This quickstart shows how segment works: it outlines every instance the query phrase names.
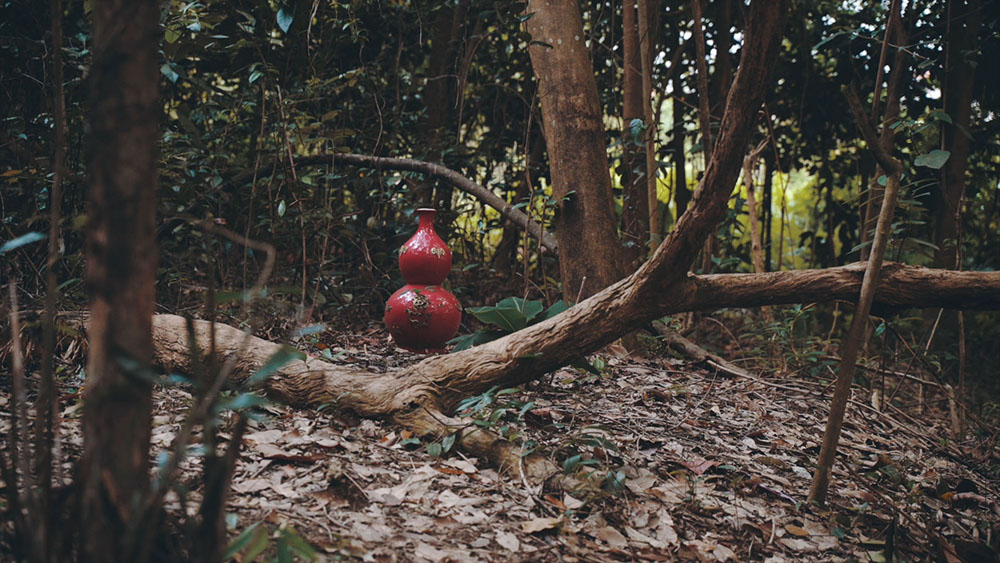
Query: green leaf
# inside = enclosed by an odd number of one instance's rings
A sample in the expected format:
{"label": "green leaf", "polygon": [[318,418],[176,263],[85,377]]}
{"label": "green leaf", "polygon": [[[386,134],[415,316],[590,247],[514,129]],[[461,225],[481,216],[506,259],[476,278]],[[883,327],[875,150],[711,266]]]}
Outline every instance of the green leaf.
{"label": "green leaf", "polygon": [[465,309],[482,322],[495,325],[504,330],[510,332],[515,332],[526,327],[528,320],[526,316],[515,307],[481,307]]}
{"label": "green leaf", "polygon": [[635,144],[640,144],[643,142],[643,138],[646,128],[642,119],[636,118],[630,121],[629,126],[630,141]]}
{"label": "green leaf", "polygon": [[496,339],[504,336],[504,332],[493,330],[481,330],[471,334],[455,337],[446,343],[455,347],[451,351],[456,352],[470,348]]}
{"label": "green leaf", "polygon": [[164,63],[160,68],[160,72],[169,80],[173,83],[176,83],[180,76],[171,66],[169,63]]}
{"label": "green leaf", "polygon": [[282,345],[276,352],[269,357],[265,364],[247,380],[247,385],[252,386],[262,382],[281,368],[292,361],[297,360],[304,360],[307,355],[287,345]]}
{"label": "green leaf", "polygon": [[536,319],[536,322],[541,322],[549,319],[567,310],[570,307],[562,300],[558,300],[541,314],[541,316]]}
{"label": "green leaf", "polygon": [[281,200],[278,205],[277,212],[279,217],[283,217],[286,211],[286,204],[284,200]]}
{"label": "green leaf", "polygon": [[240,393],[234,397],[221,399],[217,404],[215,408],[216,412],[222,412],[226,410],[238,411],[271,403],[267,398],[251,393]]}
{"label": "green leaf", "polygon": [[437,442],[433,442],[435,443],[428,444],[426,448],[427,454],[432,457],[441,457],[442,451],[442,445]]}
{"label": "green leaf", "polygon": [[248,527],[242,532],[229,545],[224,555],[223,560],[228,561],[250,544],[251,540],[254,539],[257,530],[261,522],[257,522]]}
{"label": "green leaf", "polygon": [[950,151],[937,149],[928,153],[917,156],[914,161],[914,165],[928,167],[934,169],[939,169],[946,163],[950,156]]}
{"label": "green leaf", "polygon": [[301,536],[294,528],[289,527],[284,530],[283,537],[289,547],[297,553],[301,557],[309,561],[315,560],[317,556],[315,548],[304,539]]}
{"label": "green leaf", "polygon": [[446,452],[450,451],[453,446],[455,442],[457,437],[457,433],[453,433],[443,438],[441,443],[443,451]]}
{"label": "green leaf", "polygon": [[47,238],[45,234],[38,232],[30,232],[5,242],[0,248],[0,255],[15,249]]}
{"label": "green leaf", "polygon": [[277,13],[277,23],[282,32],[287,33],[294,19],[294,7],[282,7]]}
{"label": "green leaf", "polygon": [[943,121],[949,124],[953,124],[953,121],[949,114],[939,110],[931,113],[930,116],[932,118],[939,121]]}
{"label": "green leaf", "polygon": [[498,308],[514,307],[524,315],[529,321],[542,311],[544,307],[540,301],[530,301],[523,299],[514,297],[510,297],[500,301],[497,305]]}

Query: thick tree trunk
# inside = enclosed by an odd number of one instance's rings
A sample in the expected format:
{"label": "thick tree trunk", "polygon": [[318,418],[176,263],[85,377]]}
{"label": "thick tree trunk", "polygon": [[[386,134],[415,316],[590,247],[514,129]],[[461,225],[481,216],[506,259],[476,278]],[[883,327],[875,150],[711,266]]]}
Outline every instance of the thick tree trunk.
{"label": "thick tree trunk", "polygon": [[91,69],[91,140],[89,230],[87,244],[88,267],[87,276],[92,299],[89,326],[89,353],[85,393],[82,510],[83,559],[90,561],[143,561],[143,545],[128,545],[136,539],[130,528],[136,522],[137,498],[147,491],[149,480],[148,458],[151,416],[151,384],[137,373],[152,360],[151,324],[156,266],[155,201],[158,162],[156,147],[159,137],[158,69],[159,3],[152,1],[105,0],[94,3],[94,59]]}
{"label": "thick tree trunk", "polygon": [[624,190],[623,203],[623,237],[626,247],[624,254],[626,263],[631,266],[638,263],[643,254],[649,229],[649,209],[645,178],[646,165],[640,139],[633,135],[632,124],[634,120],[644,120],[642,62],[640,56],[640,32],[637,21],[636,0],[624,0],[623,12],[623,127],[622,136],[624,173],[621,178]]}
{"label": "thick tree trunk", "polygon": [[592,295],[620,278],[621,245],[618,241],[603,120],[593,68],[586,45],[579,4],[573,0],[530,0],[526,9],[531,16],[526,22],[532,41],[529,52],[537,80],[550,164],[552,188],[557,207],[555,225],[557,238],[572,242],[562,247],[559,259],[564,298],[571,302]]}

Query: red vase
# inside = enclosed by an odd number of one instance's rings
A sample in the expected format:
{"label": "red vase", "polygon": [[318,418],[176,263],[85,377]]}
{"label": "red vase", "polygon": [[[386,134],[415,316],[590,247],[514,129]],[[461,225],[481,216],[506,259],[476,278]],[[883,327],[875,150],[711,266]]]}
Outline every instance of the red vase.
{"label": "red vase", "polygon": [[457,332],[461,319],[461,305],[449,291],[441,286],[450,270],[452,262],[452,254],[445,242],[434,232],[433,225],[434,209],[422,208],[417,210],[419,225],[417,231],[401,248],[399,256],[399,267],[408,284],[394,293],[386,303],[384,321],[395,343],[402,348],[417,353],[440,353],[445,351],[444,346]]}
{"label": "red vase", "polygon": [[450,250],[443,240],[436,234],[433,228],[433,220],[436,210],[428,208],[417,209],[419,224],[417,231],[400,249],[399,260],[399,267],[404,278],[410,284],[438,285],[444,282],[451,268],[452,262],[452,255]]}
{"label": "red vase", "polygon": [[461,319],[461,307],[454,295],[444,288],[436,285],[408,284],[394,293],[386,303],[384,321],[397,345],[409,351],[420,353],[435,353],[444,352],[444,344],[457,333]]}

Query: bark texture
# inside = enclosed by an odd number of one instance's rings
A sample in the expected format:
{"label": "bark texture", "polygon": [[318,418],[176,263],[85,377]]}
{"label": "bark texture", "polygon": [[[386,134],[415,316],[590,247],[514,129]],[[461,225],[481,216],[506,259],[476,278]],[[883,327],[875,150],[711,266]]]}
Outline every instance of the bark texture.
{"label": "bark texture", "polygon": [[128,545],[137,508],[136,497],[147,490],[151,402],[151,384],[122,365],[148,366],[152,357],[151,322],[153,311],[156,263],[155,224],[158,123],[161,110],[158,100],[159,3],[151,0],[106,0],[94,2],[94,58],[91,70],[91,140],[89,217],[87,281],[91,295],[87,376],[85,393],[82,507],[84,560],[105,562],[144,560],[143,545]]}
{"label": "bark texture", "polygon": [[632,122],[637,119],[644,120],[643,105],[643,88],[642,61],[640,57],[640,32],[638,24],[636,0],[625,0],[623,10],[623,162],[622,182],[624,190],[623,203],[623,225],[622,234],[626,248],[624,254],[628,264],[635,264],[642,257],[649,229],[649,210],[645,178],[646,164],[640,140],[633,135]]}
{"label": "bark texture", "polygon": [[572,242],[561,249],[559,262],[564,296],[569,302],[590,296],[619,279],[621,250],[617,235],[602,110],[600,106],[594,71],[585,42],[580,7],[575,0],[530,0],[525,11],[533,16],[526,22],[532,41],[529,52],[536,77],[549,157],[553,195],[557,202],[555,225],[557,238]]}

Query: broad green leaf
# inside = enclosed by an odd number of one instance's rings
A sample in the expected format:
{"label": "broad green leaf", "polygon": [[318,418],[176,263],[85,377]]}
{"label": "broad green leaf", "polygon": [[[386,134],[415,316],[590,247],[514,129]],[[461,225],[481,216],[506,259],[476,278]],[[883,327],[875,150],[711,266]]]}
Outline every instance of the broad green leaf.
{"label": "broad green leaf", "polygon": [[30,232],[5,242],[0,248],[0,255],[15,249],[47,238],[47,235],[39,232]]}
{"label": "broad green leaf", "polygon": [[279,217],[283,217],[286,211],[286,204],[284,200],[281,200],[278,205],[277,212]]}
{"label": "broad green leaf", "polygon": [[294,19],[294,7],[282,7],[277,14],[277,23],[282,32],[287,33]]}
{"label": "broad green leaf", "polygon": [[562,300],[558,300],[541,314],[536,320],[536,322],[541,322],[549,319],[567,310],[570,307]]}
{"label": "broad green leaf", "polygon": [[544,307],[540,301],[528,301],[524,299],[515,297],[508,297],[497,304],[497,308],[504,308],[511,307],[515,308],[523,314],[529,321],[542,311]]}
{"label": "broad green leaf", "polygon": [[523,313],[516,308],[484,307],[465,309],[482,322],[495,325],[504,330],[510,332],[515,332],[526,327],[528,320]]}
{"label": "broad green leaf", "polygon": [[950,156],[950,151],[937,149],[928,153],[917,156],[914,161],[914,165],[928,167],[934,169],[939,169],[946,163]]}

